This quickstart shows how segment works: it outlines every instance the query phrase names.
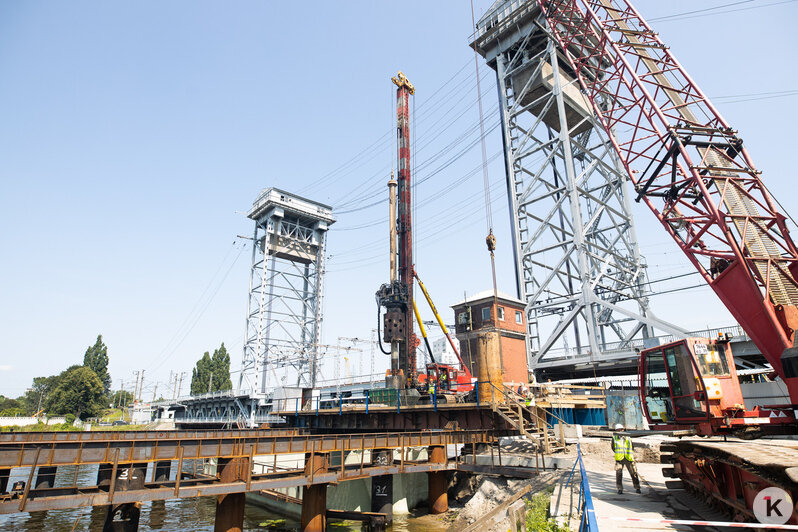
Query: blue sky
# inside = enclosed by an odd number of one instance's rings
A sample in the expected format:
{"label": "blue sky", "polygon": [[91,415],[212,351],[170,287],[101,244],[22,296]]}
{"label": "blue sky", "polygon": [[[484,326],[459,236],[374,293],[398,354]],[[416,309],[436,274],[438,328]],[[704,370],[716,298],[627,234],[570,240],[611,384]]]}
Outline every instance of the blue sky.
{"label": "blue sky", "polygon": [[[374,322],[373,292],[388,277],[383,205],[347,212],[378,199],[392,159],[392,76],[401,68],[416,86],[417,176],[430,178],[418,187],[417,240],[416,266],[440,308],[490,286],[490,263],[483,244],[486,230],[478,144],[452,163],[448,161],[477,137],[457,138],[477,123],[473,54],[467,44],[472,19],[468,2],[79,2],[0,3],[0,217],[2,296],[0,300],[0,394],[21,395],[34,376],[52,374],[81,361],[84,350],[102,333],[108,346],[115,388],[122,379],[130,388],[134,370],[146,369],[148,389],[159,380],[162,391],[171,371],[188,371],[203,352],[225,342],[237,368],[243,340],[249,255],[238,235],[249,235],[253,229],[245,214],[261,188],[278,186],[330,204],[341,214],[330,232],[323,340],[334,344],[338,336],[369,338]],[[651,22],[674,53],[744,139],[769,188],[789,212],[796,212],[790,136],[798,97],[762,94],[798,89],[791,53],[798,2],[758,0],[720,9],[720,13]],[[653,306],[657,315],[692,329],[731,323],[709,288],[654,297]],[[640,210],[638,233],[654,279],[691,270],[647,211]],[[500,289],[512,292],[511,261],[501,159],[490,163]],[[696,2],[640,0],[635,4],[647,19],[695,10]],[[494,74],[481,65],[487,128],[497,120]],[[489,157],[501,150],[496,131],[486,139]],[[477,17],[492,2],[476,1]],[[733,3],[713,0],[707,7]]]}

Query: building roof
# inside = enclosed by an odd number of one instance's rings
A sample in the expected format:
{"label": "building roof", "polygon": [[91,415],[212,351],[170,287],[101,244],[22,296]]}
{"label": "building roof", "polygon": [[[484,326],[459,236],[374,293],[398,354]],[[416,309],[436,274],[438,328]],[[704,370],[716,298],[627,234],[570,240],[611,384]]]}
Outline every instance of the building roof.
{"label": "building roof", "polygon": [[[451,305],[451,308],[483,301],[494,298],[494,290],[488,289],[477,293],[463,300]],[[508,303],[512,303],[521,306],[526,306],[525,302],[519,299],[509,295],[502,291],[498,291],[498,300]]]}

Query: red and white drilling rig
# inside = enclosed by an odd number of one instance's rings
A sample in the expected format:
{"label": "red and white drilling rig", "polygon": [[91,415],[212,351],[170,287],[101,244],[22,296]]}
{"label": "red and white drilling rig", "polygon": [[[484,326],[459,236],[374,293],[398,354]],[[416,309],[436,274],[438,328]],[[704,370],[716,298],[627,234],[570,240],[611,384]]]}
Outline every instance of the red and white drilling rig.
{"label": "red and white drilling rig", "polygon": [[[410,128],[410,97],[416,90],[401,70],[392,80],[396,87],[398,182],[392,176],[388,183],[389,192],[390,282],[382,285],[376,294],[379,324],[381,309],[385,308],[383,323],[383,341],[390,344],[391,366],[386,375],[386,387],[399,390],[419,390],[421,395],[428,395],[431,383],[435,395],[442,394],[441,400],[448,394],[466,392],[473,389],[472,376],[468,368],[463,362],[426,289],[416,273],[413,261],[412,234],[412,210]],[[434,359],[413,295],[414,280],[418,280],[421,289],[459,361],[459,366],[437,363]],[[426,373],[418,373],[416,351],[420,342],[414,331],[414,314],[416,317],[432,362],[426,365]]]}

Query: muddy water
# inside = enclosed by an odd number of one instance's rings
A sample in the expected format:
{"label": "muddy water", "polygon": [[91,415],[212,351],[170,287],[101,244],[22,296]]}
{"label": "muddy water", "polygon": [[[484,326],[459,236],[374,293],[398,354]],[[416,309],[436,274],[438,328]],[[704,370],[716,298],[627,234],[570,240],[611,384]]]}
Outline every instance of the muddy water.
{"label": "muddy water", "polygon": [[[173,532],[213,531],[216,498],[212,497],[149,502],[143,503],[138,530],[144,532],[156,530]],[[41,532],[68,532],[73,530],[101,532],[105,516],[103,512],[90,508],[68,509],[43,512],[0,515],[0,531]],[[299,531],[299,522],[273,513],[256,505],[247,504],[245,511],[244,530]],[[445,531],[447,527],[430,516],[412,515],[408,516],[398,516],[389,530],[395,532]],[[75,479],[75,469],[71,467],[59,467],[55,483],[56,487],[72,485]],[[90,468],[82,469],[77,472],[78,485],[91,485],[96,478],[97,466]],[[29,469],[13,469],[9,486],[18,480],[27,482]],[[361,530],[359,524],[347,525],[332,522],[328,528],[332,530],[349,531]]]}

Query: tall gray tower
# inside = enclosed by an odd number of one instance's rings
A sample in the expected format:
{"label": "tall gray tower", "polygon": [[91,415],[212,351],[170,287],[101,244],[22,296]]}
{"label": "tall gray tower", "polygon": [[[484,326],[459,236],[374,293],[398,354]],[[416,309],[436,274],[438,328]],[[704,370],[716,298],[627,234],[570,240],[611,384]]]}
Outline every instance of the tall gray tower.
{"label": "tall gray tower", "polygon": [[316,381],[320,333],[321,329],[325,239],[328,228],[335,221],[330,207],[275,188],[267,188],[259,195],[247,216],[255,222],[244,350],[239,388],[243,392],[265,393],[269,388],[276,386],[292,386],[313,387]]}
{"label": "tall gray tower", "polygon": [[646,295],[645,263],[640,254],[626,189],[628,180],[607,137],[554,42],[547,34],[547,24],[535,0],[498,0],[479,21],[470,44],[496,72],[499,96],[518,297],[526,302],[529,364],[538,374],[558,378],[603,368],[609,371],[624,371],[636,367],[635,348],[645,345],[656,329],[681,336],[684,331],[652,315]]}

